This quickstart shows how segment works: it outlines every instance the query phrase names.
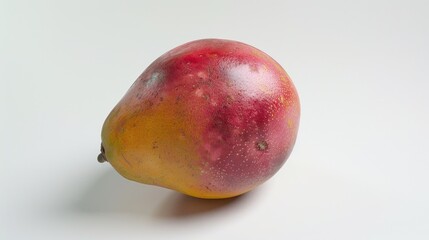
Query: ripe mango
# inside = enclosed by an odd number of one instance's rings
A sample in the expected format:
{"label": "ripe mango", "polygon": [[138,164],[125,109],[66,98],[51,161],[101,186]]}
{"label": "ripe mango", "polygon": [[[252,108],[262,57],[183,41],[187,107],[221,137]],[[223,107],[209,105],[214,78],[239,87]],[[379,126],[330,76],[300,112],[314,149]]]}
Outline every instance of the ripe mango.
{"label": "ripe mango", "polygon": [[265,53],[249,45],[235,41],[218,39],[204,39],[187,43],[171,50],[156,59],[138,78],[108,116],[103,125],[101,153],[98,158],[100,162],[107,161],[125,178],[142,183],[156,185],[178,191],[188,195],[200,198],[227,198],[239,195],[249,191],[267,180],[279,170],[291,153],[297,137],[300,115],[300,105],[297,92],[289,76],[278,63]]}

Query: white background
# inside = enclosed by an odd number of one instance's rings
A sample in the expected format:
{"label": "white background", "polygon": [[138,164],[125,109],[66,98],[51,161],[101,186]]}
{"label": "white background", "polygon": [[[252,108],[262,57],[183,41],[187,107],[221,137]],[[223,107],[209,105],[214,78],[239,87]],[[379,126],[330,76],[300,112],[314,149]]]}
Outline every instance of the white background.
{"label": "white background", "polygon": [[[0,8],[0,239],[282,239],[429,239],[429,94],[429,5],[427,1],[349,0],[303,1],[100,1],[2,1]],[[239,40],[263,50],[283,65],[294,81],[300,95],[302,106],[301,128],[295,148],[287,163],[273,178],[250,193],[232,200],[211,201],[194,199],[168,190],[127,181],[118,175],[109,164],[100,164],[95,160],[99,150],[101,125],[109,112],[143,70],[156,58],[173,47],[192,40],[211,37]]]}

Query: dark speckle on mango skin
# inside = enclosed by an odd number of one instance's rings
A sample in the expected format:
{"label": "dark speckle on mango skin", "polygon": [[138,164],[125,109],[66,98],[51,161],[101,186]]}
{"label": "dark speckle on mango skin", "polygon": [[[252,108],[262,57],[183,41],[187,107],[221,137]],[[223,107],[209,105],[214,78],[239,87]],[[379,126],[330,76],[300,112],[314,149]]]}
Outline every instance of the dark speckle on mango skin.
{"label": "dark speckle on mango skin", "polygon": [[258,141],[256,144],[257,149],[260,151],[264,151],[268,149],[268,143],[264,140],[260,140],[262,141]]}

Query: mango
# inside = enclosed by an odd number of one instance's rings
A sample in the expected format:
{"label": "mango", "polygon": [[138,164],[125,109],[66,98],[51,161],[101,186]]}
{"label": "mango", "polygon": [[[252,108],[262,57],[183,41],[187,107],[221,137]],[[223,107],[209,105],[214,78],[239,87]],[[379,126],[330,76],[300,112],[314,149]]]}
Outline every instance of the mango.
{"label": "mango", "polygon": [[278,63],[265,53],[249,45],[237,41],[218,39],[203,39],[190,42],[177,47],[160,56],[141,74],[108,116],[102,128],[102,141],[101,152],[98,158],[100,162],[108,161],[119,174],[130,180],[172,189],[188,195],[200,198],[216,199],[234,197],[250,191],[270,178],[282,167],[292,151],[297,137],[300,117],[300,104],[298,94],[290,77]]}

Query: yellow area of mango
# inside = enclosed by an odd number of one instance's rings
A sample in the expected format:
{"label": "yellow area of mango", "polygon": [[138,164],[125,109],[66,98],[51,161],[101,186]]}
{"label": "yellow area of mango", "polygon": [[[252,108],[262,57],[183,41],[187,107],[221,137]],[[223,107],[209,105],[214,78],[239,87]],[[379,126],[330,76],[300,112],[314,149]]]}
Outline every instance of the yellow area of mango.
{"label": "yellow area of mango", "polygon": [[127,179],[147,184],[156,185],[172,189],[193,196],[203,198],[225,198],[237,195],[239,193],[211,193],[201,186],[201,176],[202,168],[197,147],[200,140],[201,129],[197,126],[192,124],[190,113],[185,113],[175,102],[175,97],[165,99],[156,106],[136,112],[135,108],[130,105],[122,105],[120,110],[113,110],[103,127],[102,139],[108,161],[121,175]]}
{"label": "yellow area of mango", "polygon": [[137,111],[131,106],[121,106],[121,111],[115,115],[109,116],[103,129],[103,143],[106,150],[106,155],[108,160],[119,173],[128,179],[148,184],[152,184],[187,192],[195,188],[201,169],[199,169],[198,154],[195,148],[194,141],[198,140],[197,128],[189,123],[186,115],[180,113],[181,109],[178,108],[173,99],[165,99],[156,106]]}

